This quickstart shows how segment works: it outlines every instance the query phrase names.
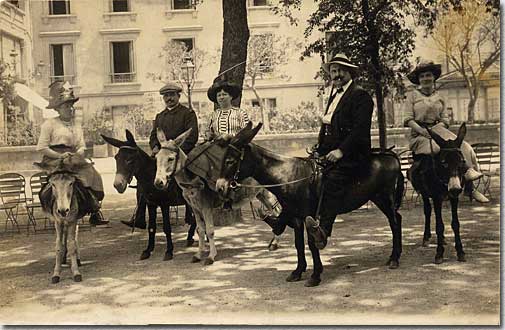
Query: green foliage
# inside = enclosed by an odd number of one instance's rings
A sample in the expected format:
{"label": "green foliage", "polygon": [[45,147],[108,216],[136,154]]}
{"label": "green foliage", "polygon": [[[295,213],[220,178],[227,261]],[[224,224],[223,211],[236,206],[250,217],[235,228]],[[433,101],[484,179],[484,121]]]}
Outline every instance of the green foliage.
{"label": "green foliage", "polygon": [[20,107],[9,104],[7,106],[7,139],[6,144],[10,146],[19,146],[36,145],[40,134],[40,127],[31,122],[27,119],[25,115],[22,111]]}
{"label": "green foliage", "polygon": [[[312,102],[303,102],[295,108],[291,108],[285,109],[277,108],[270,111],[270,131],[268,132],[261,130],[259,134],[266,133],[279,133],[302,132],[313,132],[319,130],[321,124],[320,117],[320,109]],[[244,108],[252,122],[257,123],[261,121],[261,110],[257,107],[253,107],[251,108]]]}
{"label": "green foliage", "polygon": [[125,115],[124,119],[126,122],[127,127],[132,133],[137,140],[144,140],[149,138],[153,125],[152,121],[145,118],[144,106],[140,105],[130,107]]}
{"label": "green foliage", "polygon": [[111,118],[102,110],[96,112],[92,117],[87,120],[83,126],[83,130],[85,141],[88,143],[92,143],[97,145],[101,145],[106,143],[100,135],[101,134],[108,136],[112,136],[113,128],[113,124]]}

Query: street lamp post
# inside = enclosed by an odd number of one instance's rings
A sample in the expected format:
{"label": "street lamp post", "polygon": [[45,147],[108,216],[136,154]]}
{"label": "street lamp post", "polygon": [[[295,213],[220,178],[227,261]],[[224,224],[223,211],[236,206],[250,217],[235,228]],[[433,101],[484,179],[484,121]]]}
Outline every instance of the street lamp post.
{"label": "street lamp post", "polygon": [[188,95],[188,100],[189,108],[192,109],[191,92],[191,85],[194,79],[194,76],[195,66],[190,55],[184,57],[184,61],[181,67],[181,69],[183,73],[183,77],[186,83]]}

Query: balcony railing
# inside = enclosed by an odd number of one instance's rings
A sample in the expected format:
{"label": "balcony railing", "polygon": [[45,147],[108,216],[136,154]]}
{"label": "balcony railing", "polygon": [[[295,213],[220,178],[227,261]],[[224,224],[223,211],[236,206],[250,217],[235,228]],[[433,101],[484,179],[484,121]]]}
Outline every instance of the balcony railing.
{"label": "balcony railing", "polygon": [[64,82],[67,81],[72,85],[76,84],[75,83],[75,76],[73,75],[64,75],[60,76],[50,76],[50,79],[51,83],[52,83],[56,81],[60,81]]}
{"label": "balcony railing", "polygon": [[131,72],[129,73],[114,73],[110,74],[112,83],[123,83],[134,82],[136,78],[136,74],[135,72]]}

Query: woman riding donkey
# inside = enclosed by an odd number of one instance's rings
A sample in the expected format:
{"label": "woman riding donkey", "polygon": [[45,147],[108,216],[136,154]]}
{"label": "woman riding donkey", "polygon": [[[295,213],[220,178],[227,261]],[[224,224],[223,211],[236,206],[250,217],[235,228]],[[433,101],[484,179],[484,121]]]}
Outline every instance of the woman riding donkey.
{"label": "woman riding donkey", "polygon": [[[84,156],[85,146],[82,127],[75,120],[75,110],[73,106],[79,99],[75,96],[71,85],[67,82],[56,81],[49,86],[50,90],[49,92],[50,100],[47,109],[53,109],[58,112],[59,117],[47,119],[41,126],[41,131],[37,146],[37,150],[43,154],[42,167],[48,169],[55,168],[60,168],[62,163],[73,164],[86,163]],[[82,212],[91,214],[89,220],[91,225],[103,225],[108,223],[109,221],[103,219],[100,209],[100,204],[104,197],[104,192],[103,183],[100,175],[90,163],[89,166],[80,167],[79,171],[75,175],[86,191],[81,192],[86,195],[86,204]],[[47,202],[50,198],[47,193],[47,184],[41,191],[41,199],[42,203]]]}
{"label": "woman riding donkey", "polygon": [[[427,130],[430,129],[442,138],[446,140],[455,140],[457,136],[448,129],[449,125],[449,117],[447,112],[445,99],[439,94],[435,88],[435,81],[441,76],[441,65],[426,61],[421,61],[411,73],[407,77],[417,88],[408,94],[403,111],[405,115],[404,125],[410,127],[411,131],[409,135],[409,147],[413,154],[414,162],[409,172],[411,178],[417,177],[415,172],[422,171],[423,163],[430,160],[433,155],[439,153],[440,149],[439,145],[432,139]],[[485,203],[490,202],[487,198],[477,190],[473,188],[472,181],[479,179],[483,175],[479,171],[479,167],[475,152],[468,142],[463,141],[461,145],[461,149],[465,162],[466,167],[464,176],[466,181],[465,189],[470,196],[478,202]],[[416,187],[416,181],[412,183]]]}
{"label": "woman riding donkey", "polygon": [[[232,101],[236,99],[241,93],[241,88],[237,85],[224,80],[218,80],[207,91],[208,99],[217,104],[218,107],[212,114],[205,136],[206,140],[220,139],[224,140],[228,140],[235,135],[251,121],[244,110],[232,105]],[[274,236],[269,245],[270,250],[274,250],[278,247],[281,231],[275,229],[278,216],[282,213],[282,208],[276,197],[272,193],[265,189],[261,189],[256,196],[256,197],[264,206],[256,209],[261,219],[273,228]]]}

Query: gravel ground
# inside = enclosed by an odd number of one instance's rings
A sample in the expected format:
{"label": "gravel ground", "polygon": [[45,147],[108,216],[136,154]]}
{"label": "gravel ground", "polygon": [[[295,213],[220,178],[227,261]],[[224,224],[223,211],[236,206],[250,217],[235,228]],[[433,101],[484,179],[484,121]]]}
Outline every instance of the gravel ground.
{"label": "gravel ground", "polygon": [[[435,245],[421,247],[423,225],[422,206],[403,210],[403,252],[400,269],[390,270],[384,266],[391,249],[391,235],[386,218],[374,208],[359,210],[337,219],[329,246],[321,253],[325,269],[320,287],[306,288],[304,282],[288,283],[284,280],[297,265],[292,230],[286,231],[279,250],[270,253],[266,248],[271,233],[264,223],[253,220],[251,214],[245,210],[243,221],[226,227],[218,227],[216,233],[218,253],[216,262],[209,266],[189,263],[197,247],[185,247],[186,228],[181,218],[174,228],[175,256],[172,261],[162,261],[165,242],[163,233],[159,234],[156,248],[150,259],[139,261],[139,255],[146,245],[146,231],[131,232],[118,221],[130,218],[135,200],[134,194],[108,196],[104,203],[104,214],[112,221],[108,227],[81,228],[80,236],[83,282],[73,283],[69,267],[63,269],[61,283],[50,284],[54,258],[54,232],[0,234],[0,324],[7,324],[201,324],[360,324],[475,325],[480,324],[497,325],[500,321],[500,204],[479,205],[465,202],[460,209],[461,230],[467,263],[456,262],[449,210],[445,210],[447,246],[444,264],[434,265]],[[308,253],[309,273],[313,266]]]}

